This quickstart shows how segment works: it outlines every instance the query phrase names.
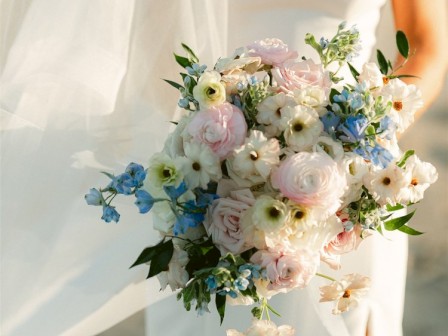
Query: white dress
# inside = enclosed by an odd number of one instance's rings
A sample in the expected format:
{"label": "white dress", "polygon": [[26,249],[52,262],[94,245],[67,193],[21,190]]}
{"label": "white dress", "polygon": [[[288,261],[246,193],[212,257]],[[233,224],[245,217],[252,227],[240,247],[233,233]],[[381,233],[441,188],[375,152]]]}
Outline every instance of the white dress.
{"label": "white dress", "polygon": [[[216,314],[197,319],[194,312],[185,312],[173,295],[159,293],[156,280],[145,281],[145,267],[128,270],[129,266],[144,247],[156,241],[158,237],[152,229],[150,216],[140,216],[131,200],[118,201],[117,205],[122,215],[120,224],[106,224],[100,221],[101,210],[86,206],[83,196],[90,187],[100,187],[108,182],[99,174],[100,170],[119,173],[130,160],[144,164],[151,154],[161,149],[176,109],[177,92],[162,82],[161,78],[176,79],[179,71],[171,57],[171,51],[180,52],[180,42],[185,42],[197,51],[203,62],[211,66],[216,59],[257,38],[276,36],[303,52],[301,42],[306,31],[329,35],[342,20],[357,22],[369,47],[374,43],[373,34],[381,1],[371,3],[369,11],[359,10],[362,1],[315,1],[311,3],[275,1],[275,6],[263,1],[254,6],[245,1],[175,0],[167,2],[125,0],[35,0],[23,1],[3,0],[0,15],[2,37],[0,102],[1,150],[1,191],[0,198],[1,234],[0,335],[95,335],[148,305],[148,331],[149,335],[223,335],[226,327],[219,328]],[[307,291],[297,291],[297,300],[292,295],[273,303],[283,314],[282,322],[295,325],[299,335],[309,335],[329,321],[321,320],[312,305],[317,296],[306,302]],[[381,273],[376,283],[397,283],[399,288],[393,291],[387,287],[380,287],[387,295],[376,296],[365,310],[379,312],[395,303],[394,313],[400,321],[404,273],[397,268],[399,281],[391,281]],[[249,315],[247,307],[229,307],[226,326],[247,329]],[[374,249],[365,243],[365,273],[377,278],[382,249]],[[405,259],[405,248],[395,255]],[[388,299],[387,305],[374,303],[384,298]],[[391,300],[392,291],[399,296]]]}

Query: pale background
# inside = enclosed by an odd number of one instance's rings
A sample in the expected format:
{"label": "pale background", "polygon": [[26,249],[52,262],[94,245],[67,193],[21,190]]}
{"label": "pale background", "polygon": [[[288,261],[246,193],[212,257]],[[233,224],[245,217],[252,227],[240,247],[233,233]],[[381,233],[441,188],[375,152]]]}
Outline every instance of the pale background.
{"label": "pale background", "polygon": [[[448,336],[448,231],[446,230],[448,222],[448,77],[445,86],[438,99],[401,139],[401,148],[406,149],[414,149],[422,160],[430,162],[437,168],[439,175],[438,181],[426,193],[410,225],[420,231],[425,231],[424,235],[417,237],[409,237],[409,254],[405,309],[403,323],[405,336]],[[390,5],[386,5],[382,12],[382,20],[378,30],[378,46],[386,55],[389,59],[393,59],[395,51],[393,22]],[[103,333],[99,336],[144,336],[144,312],[139,312],[123,322]],[[190,314],[195,316],[195,312],[184,312]]]}

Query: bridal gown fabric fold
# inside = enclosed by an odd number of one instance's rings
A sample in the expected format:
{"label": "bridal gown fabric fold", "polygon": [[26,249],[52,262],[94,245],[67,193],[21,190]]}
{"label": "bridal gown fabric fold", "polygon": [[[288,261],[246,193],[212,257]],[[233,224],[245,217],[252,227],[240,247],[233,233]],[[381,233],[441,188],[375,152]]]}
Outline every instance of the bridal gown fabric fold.
{"label": "bridal gown fabric fold", "polygon": [[[194,312],[186,312],[171,292],[160,292],[156,278],[146,282],[145,267],[128,269],[143,248],[158,241],[158,235],[152,228],[150,216],[140,216],[131,199],[117,200],[122,217],[119,224],[102,222],[100,210],[86,205],[83,195],[90,189],[107,183],[98,171],[120,172],[130,160],[145,164],[150,156],[161,149],[170,127],[169,121],[176,119],[178,93],[160,79],[178,79],[179,70],[172,57],[172,51],[180,53],[180,43],[184,42],[191,46],[210,69],[219,57],[230,55],[235,48],[264,37],[278,37],[307,57],[314,55],[303,43],[305,32],[311,32],[318,36],[331,36],[341,21],[359,25],[365,47],[359,62],[367,60],[375,43],[374,32],[384,0],[366,2],[358,0],[278,1],[228,1],[194,0],[157,1],[83,0],[33,0],[23,1],[3,0],[0,16],[3,32],[0,93],[1,139],[1,293],[1,335],[95,335],[149,305],[146,314],[148,335],[224,335],[226,328],[246,329],[251,321],[248,307],[228,307],[225,324],[220,328],[216,312],[198,318]],[[369,335],[400,335],[400,330],[406,261],[406,240],[401,237],[393,242],[378,237],[370,238],[360,246],[359,252],[344,259],[343,273],[357,272],[372,276],[374,287],[368,301],[344,319],[330,315],[331,306],[317,303],[319,279],[313,282],[310,288],[274,298],[271,303],[284,315],[276,323],[294,325],[298,335],[365,335],[355,329],[369,323]],[[397,323],[388,325],[377,323],[383,315]]]}

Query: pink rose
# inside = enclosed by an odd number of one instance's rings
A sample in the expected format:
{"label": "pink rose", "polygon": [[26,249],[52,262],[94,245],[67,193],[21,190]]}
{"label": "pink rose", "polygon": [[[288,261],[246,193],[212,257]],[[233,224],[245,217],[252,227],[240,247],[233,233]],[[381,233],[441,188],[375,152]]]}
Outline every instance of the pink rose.
{"label": "pink rose", "polygon": [[196,112],[193,118],[187,127],[188,133],[193,137],[195,141],[203,143],[210,147],[215,154],[221,159],[225,158],[236,148],[244,144],[247,131],[247,127],[243,113],[234,105],[228,103],[224,103],[220,105],[212,107],[206,110]]}
{"label": "pink rose", "polygon": [[262,40],[258,40],[254,42],[247,47],[249,50],[248,54],[251,56],[260,57],[262,62],[263,63],[269,65],[279,65],[289,59],[294,59],[298,57],[297,52],[293,51],[289,51],[288,46],[284,42],[279,39],[275,38],[267,38]]}
{"label": "pink rose", "polygon": [[337,211],[341,203],[341,198],[344,194],[347,184],[345,176],[340,170],[336,162],[329,156],[325,153],[317,153],[300,152],[289,157],[280,164],[279,168],[274,171],[272,175],[272,183],[274,187],[280,189],[282,194],[298,204],[318,209],[317,213],[321,214],[321,219],[324,219]]}
{"label": "pink rose", "polygon": [[272,75],[278,86],[280,91],[287,93],[294,91],[296,89],[302,89],[309,86],[317,86],[323,88],[327,94],[329,92],[331,85],[331,81],[328,72],[325,72],[320,64],[315,64],[313,60],[309,59],[307,60],[298,62],[292,61],[285,62],[282,66],[272,69]]}
{"label": "pink rose", "polygon": [[251,247],[245,245],[245,238],[240,223],[244,212],[254,204],[255,200],[250,189],[244,189],[230,192],[230,197],[220,198],[214,201],[208,210],[204,225],[208,235],[212,237],[213,243],[219,248],[222,256],[229,252],[234,254],[238,254]]}
{"label": "pink rose", "polygon": [[269,278],[270,283],[267,288],[269,290],[276,290],[282,292],[287,292],[295,288],[305,288],[316,272],[319,264],[319,254],[307,249],[298,250],[293,252],[282,252],[277,249],[276,251],[259,250],[251,257],[251,262],[257,264],[266,269],[268,280]]}

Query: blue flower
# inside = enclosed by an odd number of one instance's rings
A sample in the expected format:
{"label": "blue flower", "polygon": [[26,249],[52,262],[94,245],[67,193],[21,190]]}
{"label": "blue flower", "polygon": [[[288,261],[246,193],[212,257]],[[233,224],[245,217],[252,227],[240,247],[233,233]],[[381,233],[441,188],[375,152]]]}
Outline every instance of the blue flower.
{"label": "blue flower", "polygon": [[137,199],[134,203],[138,206],[140,214],[141,213],[146,213],[150,211],[153,206],[155,202],[153,197],[147,192],[144,190],[138,190],[134,193]]}
{"label": "blue flower", "polygon": [[115,207],[109,206],[104,206],[103,209],[103,216],[100,218],[109,223],[109,222],[113,221],[118,222],[120,217],[120,215],[115,209]]}
{"label": "blue flower", "polygon": [[105,202],[101,192],[98,190],[94,188],[92,188],[91,190],[90,188],[89,194],[87,194],[85,195],[85,199],[88,205],[92,205],[97,206],[103,205]]}
{"label": "blue flower", "polygon": [[326,49],[329,43],[329,40],[324,38],[325,37],[321,37],[321,38],[319,42],[320,45],[323,50]]}
{"label": "blue flower", "polygon": [[250,280],[252,278],[256,279],[260,278],[260,272],[261,266],[259,265],[247,264],[243,264],[245,265],[241,265],[238,270],[242,275],[246,273],[248,271],[250,272],[248,276],[245,276],[246,278]]}
{"label": "blue flower", "polygon": [[249,284],[249,281],[245,278],[240,276],[233,282],[234,286],[239,290],[242,291],[246,290]]}
{"label": "blue flower", "polygon": [[188,216],[183,216],[178,214],[177,216],[176,214],[176,221],[174,225],[173,230],[174,235],[184,234],[189,227],[196,227],[198,226],[198,222],[197,222],[192,218]]}
{"label": "blue flower", "polygon": [[190,104],[188,99],[186,98],[180,98],[178,102],[178,106],[181,108],[185,108],[189,107]]}
{"label": "blue flower", "polygon": [[363,146],[361,145],[355,148],[354,151],[357,154],[361,156],[365,159],[372,162],[374,165],[379,166],[384,169],[392,162],[393,158],[392,154],[386,149],[375,143],[374,147],[368,144]]}
{"label": "blue flower", "polygon": [[125,173],[128,173],[132,178],[133,187],[137,187],[137,188],[142,186],[144,181],[146,177],[146,172],[143,167],[142,165],[135,163],[131,162],[126,168]]}
{"label": "blue flower", "polygon": [[228,295],[232,298],[237,298],[238,294],[234,291],[229,288],[226,287],[216,293],[223,296]]}
{"label": "blue flower", "polygon": [[328,112],[328,113],[321,117],[321,120],[324,126],[324,129],[327,133],[332,134],[334,133],[336,129],[340,122],[340,117],[331,111]]}
{"label": "blue flower", "polygon": [[175,202],[175,200],[176,200],[188,190],[187,186],[186,186],[185,182],[182,182],[177,188],[173,186],[164,186],[163,188],[165,192],[171,199],[171,200]]}
{"label": "blue flower", "polygon": [[352,109],[356,111],[364,107],[364,101],[362,95],[356,92],[354,94],[353,92],[350,96],[349,104],[351,108]]}
{"label": "blue flower", "polygon": [[208,289],[210,292],[214,292],[217,288],[217,281],[215,276],[211,275],[210,275],[207,277],[208,278],[204,280],[207,285]]}
{"label": "blue flower", "polygon": [[134,187],[134,182],[132,176],[128,173],[124,173],[114,177],[113,176],[111,183],[108,185],[108,189],[109,188],[116,191],[117,193],[126,195],[130,195],[132,192],[132,187]]}
{"label": "blue flower", "polygon": [[391,140],[396,131],[397,125],[389,116],[385,116],[380,120],[380,124],[378,130],[377,128],[377,133],[378,131],[380,137],[389,140]]}
{"label": "blue flower", "polygon": [[368,120],[364,115],[359,114],[356,116],[349,116],[343,124],[339,125],[338,130],[345,134],[339,137],[341,141],[352,143],[357,143],[365,138],[365,131],[369,124]]}
{"label": "blue flower", "polygon": [[343,103],[348,101],[350,94],[346,89],[343,89],[343,90],[340,95],[334,95],[333,98],[334,102],[336,102]]}
{"label": "blue flower", "polygon": [[194,76],[200,77],[204,71],[205,71],[207,66],[205,65],[200,65],[196,63],[195,63],[190,67],[188,66],[184,69],[186,69],[189,75]]}

